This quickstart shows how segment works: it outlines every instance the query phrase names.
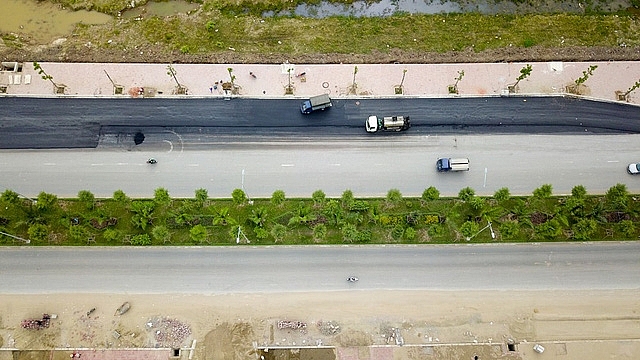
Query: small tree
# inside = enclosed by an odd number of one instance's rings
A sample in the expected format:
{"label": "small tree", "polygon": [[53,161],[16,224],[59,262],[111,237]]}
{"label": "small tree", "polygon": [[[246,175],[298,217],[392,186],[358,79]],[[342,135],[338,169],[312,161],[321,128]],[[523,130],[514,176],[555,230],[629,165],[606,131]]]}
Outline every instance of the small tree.
{"label": "small tree", "polygon": [[102,235],[105,241],[110,242],[112,242],[117,241],[121,239],[121,233],[118,229],[109,228],[104,231]]}
{"label": "small tree", "polygon": [[152,217],[155,206],[153,202],[147,201],[139,201],[133,201],[131,205],[131,211],[133,214],[131,221],[134,226],[138,227],[143,230],[146,230],[147,226],[152,223]]}
{"label": "small tree", "polygon": [[403,82],[404,82],[407,71],[407,69],[404,69],[403,71],[403,75],[401,80],[400,85],[395,87],[395,94],[403,94],[404,92],[403,86]]}
{"label": "small tree", "polygon": [[592,65],[585,71],[583,71],[583,75],[575,80],[574,83],[567,86],[566,89],[567,92],[579,95],[584,95],[588,94],[586,87],[584,84],[593,73],[598,66],[596,65]]}
{"label": "small tree", "polygon": [[616,91],[617,97],[618,95],[618,100],[623,101],[628,101],[629,99],[628,97],[630,93],[639,88],[640,88],[640,80],[639,80],[625,92],[620,91]]}
{"label": "small tree", "polygon": [[357,94],[357,90],[356,75],[358,72],[358,67],[356,66],[354,66],[353,77],[352,85],[351,85],[349,90],[349,94],[353,94],[353,95]]}
{"label": "small tree", "polygon": [[571,195],[572,196],[578,199],[583,199],[587,196],[587,192],[586,188],[582,185],[577,185],[572,188]]}
{"label": "small tree", "polygon": [[457,94],[459,93],[457,85],[461,81],[464,76],[465,75],[464,70],[460,70],[459,72],[458,70],[458,77],[454,78],[455,82],[453,85],[449,85],[448,90],[450,94]]}
{"label": "small tree", "polygon": [[520,70],[520,75],[516,78],[516,82],[513,86],[509,86],[509,91],[512,92],[516,92],[519,82],[525,79],[531,75],[532,69],[532,65],[528,64],[521,69]]}
{"label": "small tree", "polygon": [[174,67],[170,64],[167,67],[167,75],[168,75],[175,81],[177,85],[176,89],[176,93],[181,95],[185,95],[187,91],[185,87],[181,84],[179,82],[177,78],[177,72]]}
{"label": "small tree", "polygon": [[270,200],[273,205],[278,206],[282,205],[284,203],[285,199],[285,192],[282,190],[277,190],[272,193],[271,200]]}
{"label": "small tree", "polygon": [[53,76],[50,75],[46,73],[39,63],[33,61],[33,66],[35,71],[36,70],[43,80],[47,80],[51,82],[54,87],[54,91],[57,95],[58,94],[64,93],[65,85],[55,83],[53,80]]}
{"label": "small tree", "polygon": [[575,85],[578,86],[585,83],[591,75],[593,75],[594,70],[599,66],[595,65],[591,65],[586,71],[583,71],[583,75],[575,80]]}
{"label": "small tree", "polygon": [[629,199],[629,193],[625,184],[618,183],[607,190],[605,196],[607,205],[611,210],[618,211],[626,211],[628,205]]}
{"label": "small tree", "polygon": [[264,227],[265,224],[267,220],[267,212],[265,208],[263,207],[259,207],[255,209],[253,209],[251,214],[248,218],[256,227],[260,228]]}

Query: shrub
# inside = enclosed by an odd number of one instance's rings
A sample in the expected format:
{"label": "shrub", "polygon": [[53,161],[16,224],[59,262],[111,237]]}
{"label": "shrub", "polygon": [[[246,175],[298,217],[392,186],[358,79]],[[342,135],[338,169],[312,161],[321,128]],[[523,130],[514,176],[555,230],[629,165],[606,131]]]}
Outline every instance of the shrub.
{"label": "shrub", "polygon": [[618,231],[619,231],[627,238],[631,238],[635,236],[636,230],[634,222],[631,220],[621,220],[617,225]]}
{"label": "shrub", "polygon": [[313,235],[314,239],[321,240],[322,240],[326,237],[327,233],[327,228],[325,224],[317,224],[313,229]]}
{"label": "shrub", "polygon": [[467,221],[460,226],[460,230],[463,236],[469,241],[474,236],[478,233],[479,229],[479,225],[475,222],[471,221]]}
{"label": "shrub", "polygon": [[190,237],[194,242],[198,243],[202,243],[207,241],[208,236],[208,232],[204,225],[199,224],[192,227],[189,232],[190,236]]}
{"label": "shrub", "polygon": [[436,224],[440,222],[439,216],[435,215],[426,215],[424,221],[425,224],[428,225],[432,224]]}
{"label": "shrub", "polygon": [[245,193],[242,189],[234,189],[232,192],[232,199],[234,204],[236,205],[240,205],[244,204],[247,200],[247,197]]}
{"label": "shrub", "polygon": [[618,183],[612,187],[607,191],[605,196],[608,206],[613,210],[624,211],[627,207],[629,194],[626,185]]}
{"label": "shrub", "polygon": [[545,239],[551,240],[556,238],[561,235],[562,229],[558,221],[554,219],[552,219],[541,224],[535,227],[535,231],[537,235]]}
{"label": "shrub", "polygon": [[369,203],[365,200],[354,200],[349,206],[348,208],[350,211],[363,212],[367,211],[370,207]]}
{"label": "shrub", "polygon": [[56,206],[58,202],[58,199],[56,195],[43,192],[40,192],[37,198],[36,207],[36,208],[40,210],[45,211],[49,210]]}
{"label": "shrub", "polygon": [[273,192],[271,198],[271,203],[274,205],[278,206],[284,203],[285,199],[285,192],[282,190],[277,190]]}
{"label": "shrub", "polygon": [[153,238],[162,243],[169,242],[171,238],[171,234],[167,228],[166,226],[158,225],[159,226],[154,226],[152,230],[152,234]]}
{"label": "shrub", "polygon": [[275,224],[272,228],[270,232],[271,234],[274,238],[275,242],[281,241],[284,237],[286,234],[287,229],[284,225],[280,224]]}
{"label": "shrub", "polygon": [[550,184],[544,184],[538,188],[533,190],[533,196],[537,198],[542,199],[550,198],[552,195],[552,185]]}
{"label": "shrub", "polygon": [[170,203],[171,199],[169,195],[169,193],[167,189],[161,187],[154,190],[154,201],[159,205],[167,205]]}
{"label": "shrub", "polygon": [[121,234],[119,230],[110,228],[107,228],[103,233],[103,237],[105,241],[110,242],[116,241],[120,240],[122,235]]}
{"label": "shrub", "polygon": [[48,238],[49,231],[47,226],[42,224],[32,224],[28,229],[28,235],[30,240],[39,242],[44,241]]}
{"label": "shrub", "polygon": [[344,191],[341,197],[342,205],[344,207],[349,208],[353,202],[354,200],[354,196],[352,191],[348,189]]}
{"label": "shrub", "polygon": [[386,198],[388,202],[396,203],[401,201],[403,197],[402,196],[401,192],[397,189],[390,189],[387,194]]}
{"label": "shrub", "polygon": [[493,198],[500,202],[505,201],[509,199],[511,195],[509,190],[507,187],[503,187],[503,188],[498,189],[494,194]]}
{"label": "shrub", "polygon": [[475,196],[475,192],[472,188],[468,187],[465,187],[459,191],[458,197],[465,202],[470,200]]}
{"label": "shrub", "polygon": [[574,224],[572,228],[573,232],[573,238],[577,240],[590,240],[591,236],[594,234],[597,229],[597,224],[596,220],[592,219],[581,219],[575,224]]}
{"label": "shrub", "polygon": [[207,199],[208,201],[208,193],[207,189],[201,188],[196,190],[195,191],[195,199],[197,203],[201,206],[203,206],[206,201]]}
{"label": "shrub", "polygon": [[113,199],[117,202],[123,204],[129,201],[129,199],[126,195],[122,190],[116,190],[113,195]]}
{"label": "shrub", "polygon": [[19,194],[9,189],[6,189],[2,194],[0,197],[0,201],[1,200],[8,203],[14,204],[18,202],[19,198]]}
{"label": "shrub", "polygon": [[406,240],[411,241],[412,241],[415,239],[416,235],[416,231],[414,228],[410,227],[408,227],[404,232],[404,236]]}
{"label": "shrub", "polygon": [[424,190],[422,194],[422,199],[425,201],[431,201],[439,199],[440,193],[434,186],[430,186],[430,187]]}
{"label": "shrub", "polygon": [[358,237],[358,231],[355,225],[351,224],[346,224],[342,227],[341,231],[343,236],[343,240],[345,241],[352,242],[357,241]]}
{"label": "shrub", "polygon": [[84,203],[86,207],[90,210],[94,208],[95,204],[95,197],[93,193],[87,190],[81,190],[80,192],[79,190],[77,197],[79,202]]}
{"label": "shrub", "polygon": [[398,240],[402,238],[405,230],[403,225],[397,224],[399,225],[395,225],[391,232],[391,235],[394,240]]}
{"label": "shrub", "polygon": [[326,197],[325,193],[321,190],[315,190],[312,195],[312,199],[315,205],[321,205],[325,203]]}
{"label": "shrub", "polygon": [[499,228],[500,234],[501,234],[503,238],[510,239],[516,238],[519,235],[520,231],[520,227],[518,222],[514,221],[507,221],[500,224]]}
{"label": "shrub", "polygon": [[583,199],[586,197],[587,193],[587,192],[586,188],[582,185],[578,185],[573,187],[571,192],[571,196],[576,198],[579,199]]}
{"label": "shrub", "polygon": [[89,236],[89,232],[85,227],[80,225],[75,225],[77,226],[71,226],[69,229],[69,235],[73,240],[80,241],[84,241],[88,240]]}
{"label": "shrub", "polygon": [[147,246],[152,244],[151,239],[149,235],[147,234],[140,234],[133,236],[131,239],[131,244],[135,246]]}
{"label": "shrub", "polygon": [[254,232],[255,234],[257,239],[264,239],[268,238],[269,234],[269,232],[265,229],[261,227],[256,227],[254,228]]}

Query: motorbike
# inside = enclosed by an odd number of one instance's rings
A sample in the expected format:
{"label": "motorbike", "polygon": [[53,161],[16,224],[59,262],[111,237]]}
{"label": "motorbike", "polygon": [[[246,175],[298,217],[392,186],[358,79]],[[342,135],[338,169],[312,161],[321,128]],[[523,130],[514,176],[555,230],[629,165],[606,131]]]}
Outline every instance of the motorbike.
{"label": "motorbike", "polygon": [[347,281],[350,282],[357,282],[359,280],[358,277],[351,276],[347,278]]}
{"label": "motorbike", "polygon": [[147,163],[150,164],[156,164],[157,162],[157,160],[153,158],[151,158],[147,160]]}

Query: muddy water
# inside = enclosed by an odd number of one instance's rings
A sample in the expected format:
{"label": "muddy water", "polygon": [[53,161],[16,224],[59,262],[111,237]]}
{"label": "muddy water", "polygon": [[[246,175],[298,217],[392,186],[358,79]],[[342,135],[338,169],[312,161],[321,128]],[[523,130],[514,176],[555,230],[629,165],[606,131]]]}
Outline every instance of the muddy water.
{"label": "muddy water", "polygon": [[188,14],[198,9],[200,5],[179,0],[175,1],[154,2],[150,2],[146,4],[130,10],[128,10],[122,13],[122,18],[130,18],[143,17],[158,16],[160,17],[169,16],[181,13]]}
{"label": "muddy water", "polygon": [[33,0],[0,0],[1,6],[2,18],[0,22],[0,33],[13,33],[27,36],[38,43],[48,43],[60,37],[69,36],[77,23],[92,24],[101,24],[106,23],[113,18],[108,15],[93,11],[70,11],[61,9],[59,5],[57,5],[45,2],[39,3]]}

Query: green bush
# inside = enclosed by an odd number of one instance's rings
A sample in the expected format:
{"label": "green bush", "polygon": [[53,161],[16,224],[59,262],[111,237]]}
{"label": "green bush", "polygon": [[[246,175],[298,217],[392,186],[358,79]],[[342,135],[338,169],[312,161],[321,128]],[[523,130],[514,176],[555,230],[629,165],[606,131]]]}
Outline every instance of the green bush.
{"label": "green bush", "polygon": [[169,204],[171,200],[168,190],[164,188],[161,187],[154,190],[154,201],[159,205],[163,205],[165,206]]}
{"label": "green bush", "polygon": [[49,230],[47,226],[42,224],[32,224],[28,229],[28,231],[29,239],[33,241],[40,242],[47,240],[49,232]]}
{"label": "green bush", "polygon": [[283,204],[285,200],[285,192],[282,190],[277,190],[273,192],[271,198],[271,203],[274,205],[278,206]]}
{"label": "green bush", "polygon": [[313,235],[314,239],[320,240],[324,240],[327,235],[327,228],[325,224],[317,224],[313,229]]}
{"label": "green bush", "polygon": [[117,202],[123,204],[124,204],[130,201],[130,200],[122,190],[116,190],[113,195],[113,199]]}
{"label": "green bush", "polygon": [[245,203],[248,199],[245,193],[242,189],[234,189],[232,192],[232,197],[233,203],[237,205],[241,205]]}
{"label": "green bush", "polygon": [[573,239],[584,241],[585,240],[591,240],[591,236],[594,234],[597,229],[597,222],[593,219],[580,219],[577,223],[573,225],[572,229],[573,233]]}
{"label": "green bush", "polygon": [[404,234],[405,239],[409,241],[414,241],[417,233],[415,229],[411,227],[409,227],[405,229]]}
{"label": "green bush", "polygon": [[397,189],[390,189],[387,194],[386,198],[388,202],[396,203],[402,201],[403,198],[401,192]]}
{"label": "green bush", "polygon": [[573,187],[571,192],[571,196],[576,198],[578,199],[582,199],[586,198],[587,192],[586,188],[582,185],[577,185]]}
{"label": "green bush", "polygon": [[458,197],[462,200],[466,202],[470,200],[475,196],[475,192],[472,188],[468,187],[465,187],[459,191]]}
{"label": "green bush", "polygon": [[547,240],[552,240],[558,238],[562,233],[562,228],[557,220],[552,219],[535,227],[535,233],[540,237]]}
{"label": "green bush", "polygon": [[430,187],[424,190],[421,197],[423,201],[431,201],[436,200],[440,197],[440,193],[435,187],[431,186]]}
{"label": "green bush", "polygon": [[315,205],[318,206],[323,205],[326,199],[326,197],[325,193],[321,190],[315,190],[312,195],[312,199]]}
{"label": "green bush", "polygon": [[499,229],[500,233],[504,239],[514,239],[518,237],[520,233],[520,227],[518,223],[514,221],[506,221],[499,225]]}
{"label": "green bush", "polygon": [[139,235],[134,235],[131,239],[131,244],[135,246],[147,246],[152,244],[151,238],[150,238],[148,234],[137,234]]}
{"label": "green bush", "polygon": [[469,240],[476,235],[479,231],[479,227],[478,223],[471,221],[467,221],[460,226],[460,230],[463,236]]}
{"label": "green bush", "polygon": [[552,195],[552,185],[548,184],[545,184],[536,189],[534,189],[533,194],[534,197],[540,199],[546,199],[551,197]]}
{"label": "green bush", "polygon": [[391,232],[391,235],[394,240],[398,240],[402,238],[404,234],[405,229],[403,225],[402,225],[399,224],[394,226]]}
{"label": "green bush", "polygon": [[119,241],[122,239],[122,235],[120,231],[116,229],[108,228],[103,232],[103,237],[105,241],[110,242]]}
{"label": "green bush", "polygon": [[617,229],[627,238],[631,238],[635,237],[636,231],[636,227],[634,222],[630,220],[621,220],[617,225]]}
{"label": "green bush", "polygon": [[342,205],[343,207],[348,208],[350,207],[355,199],[354,198],[353,192],[350,190],[348,189],[344,191],[341,197]]}
{"label": "green bush", "polygon": [[495,192],[493,198],[500,202],[502,202],[507,200],[511,197],[509,189],[506,187],[504,187],[499,189]]}
{"label": "green bush", "polygon": [[77,197],[79,202],[84,203],[86,207],[86,208],[90,210],[94,208],[95,204],[95,197],[93,193],[87,190],[81,190],[80,192],[79,190]]}

